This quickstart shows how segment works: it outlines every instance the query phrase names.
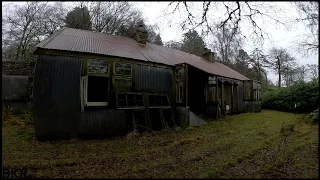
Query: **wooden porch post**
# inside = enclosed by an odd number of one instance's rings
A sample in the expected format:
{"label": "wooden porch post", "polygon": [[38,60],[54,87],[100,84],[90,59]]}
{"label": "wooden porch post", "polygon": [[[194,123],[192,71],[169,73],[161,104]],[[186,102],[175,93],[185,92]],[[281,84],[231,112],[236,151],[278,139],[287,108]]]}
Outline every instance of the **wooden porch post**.
{"label": "wooden porch post", "polygon": [[218,117],[219,113],[219,106],[218,108],[219,100],[219,94],[218,96],[219,90],[217,89],[219,89],[218,85],[219,81],[218,77],[216,77],[216,95],[217,109],[217,113],[216,113]]}
{"label": "wooden porch post", "polygon": [[231,86],[231,109],[230,107],[232,113],[233,111],[234,113],[234,99],[233,90],[234,84],[232,81]]}
{"label": "wooden porch post", "polygon": [[187,108],[188,105],[188,67],[186,64],[185,69],[185,102]]}
{"label": "wooden porch post", "polygon": [[222,82],[221,87],[221,97],[222,95],[221,100],[221,106],[223,107],[221,107],[225,113],[225,105],[224,100],[225,102],[224,91],[224,82]]}

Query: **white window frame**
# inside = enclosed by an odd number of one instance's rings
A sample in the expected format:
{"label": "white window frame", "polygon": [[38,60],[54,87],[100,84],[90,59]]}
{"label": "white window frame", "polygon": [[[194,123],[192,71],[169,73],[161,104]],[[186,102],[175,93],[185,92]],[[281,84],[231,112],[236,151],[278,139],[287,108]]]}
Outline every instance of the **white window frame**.
{"label": "white window frame", "polygon": [[[110,63],[108,60],[100,59],[88,59],[84,65],[87,66],[87,71],[85,76],[81,77],[80,81],[80,85],[81,103],[81,111],[84,111],[84,107],[87,106],[108,106],[108,99],[107,102],[88,102],[88,77],[90,76],[94,76],[111,77],[109,76],[110,72]],[[107,73],[105,74],[99,74],[89,73],[88,61],[90,60],[100,60],[106,61],[108,62],[108,66]],[[109,94],[110,79],[109,77],[108,83],[109,83],[108,88],[108,92]]]}

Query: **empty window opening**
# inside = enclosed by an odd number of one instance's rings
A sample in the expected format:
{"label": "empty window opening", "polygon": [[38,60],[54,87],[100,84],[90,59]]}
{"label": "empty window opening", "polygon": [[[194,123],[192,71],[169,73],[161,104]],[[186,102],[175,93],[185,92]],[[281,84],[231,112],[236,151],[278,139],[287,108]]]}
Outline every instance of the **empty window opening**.
{"label": "empty window opening", "polygon": [[88,98],[88,102],[107,102],[108,100],[108,87],[109,79],[108,77],[100,76],[88,76],[88,95],[87,93]]}
{"label": "empty window opening", "polygon": [[87,106],[107,106],[108,104],[109,83],[109,61],[105,60],[97,59],[88,59],[83,62],[83,67],[82,72],[80,92],[81,94],[81,111],[84,111],[84,107]]}

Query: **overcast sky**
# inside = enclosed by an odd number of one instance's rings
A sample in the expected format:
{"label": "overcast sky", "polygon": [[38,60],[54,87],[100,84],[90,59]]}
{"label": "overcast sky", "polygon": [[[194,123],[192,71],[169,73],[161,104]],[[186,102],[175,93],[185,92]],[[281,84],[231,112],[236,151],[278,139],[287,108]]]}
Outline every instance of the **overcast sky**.
{"label": "overcast sky", "polygon": [[[318,64],[318,54],[309,55],[308,57],[304,57],[301,52],[299,52],[293,47],[296,43],[295,39],[299,36],[303,34],[307,31],[303,24],[290,23],[299,15],[296,10],[290,2],[272,2],[275,6],[279,7],[282,13],[277,12],[277,16],[284,22],[289,24],[285,27],[281,26],[280,24],[276,24],[270,21],[270,24],[266,19],[263,23],[261,19],[262,28],[270,35],[271,41],[267,40],[263,46],[264,51],[267,52],[273,46],[287,48],[292,55],[297,59],[298,64],[302,65],[309,64]],[[160,33],[163,41],[166,42],[170,40],[178,41],[182,39],[183,32],[178,23],[182,21],[178,14],[174,16],[166,17],[168,16],[163,16],[168,6],[168,2],[133,2],[137,8],[141,8],[144,14],[144,18],[148,20],[148,23],[154,24],[158,24],[160,29]],[[244,49],[249,52],[255,47],[252,41],[247,41],[244,45]],[[278,77],[277,75],[270,71],[268,73],[269,78],[274,82],[276,82]],[[246,33],[249,31],[246,27],[242,27],[242,32]],[[217,10],[216,9],[215,13],[224,13]],[[192,6],[197,6],[197,3],[193,3]],[[200,3],[200,10],[201,8],[202,2],[198,2]],[[172,21],[171,24],[167,22]]]}
{"label": "overcast sky", "polygon": [[[261,24],[262,29],[270,35],[271,41],[266,40],[263,46],[263,49],[266,53],[272,46],[287,48],[292,55],[297,59],[298,64],[302,65],[309,64],[318,64],[318,54],[309,55],[308,57],[303,57],[302,53],[297,51],[294,47],[295,43],[295,39],[299,36],[303,34],[307,31],[304,25],[302,24],[291,23],[298,15],[295,9],[290,2],[266,2],[279,8],[276,15],[284,22],[288,24],[288,26],[284,27],[272,22],[265,19],[260,19],[258,20]],[[186,14],[182,11],[170,16],[164,16],[165,12],[171,10],[167,8],[169,2],[132,2],[135,8],[140,9],[142,12],[147,24],[157,24],[159,28],[159,32],[164,43],[171,40],[180,41],[184,32],[179,25]],[[251,40],[247,40],[244,45],[244,48],[248,53],[256,46]],[[202,6],[201,2],[193,2],[191,7],[199,9],[198,13],[201,13]],[[251,27],[247,24],[246,24],[240,28],[242,28],[242,31],[248,38],[250,30],[246,27]],[[274,82],[276,82],[277,76],[273,72],[269,71],[267,76]],[[225,13],[218,10],[223,8],[218,8],[213,12],[215,13],[209,16],[216,17],[215,15],[219,13],[223,14]],[[10,3],[14,4],[16,3],[20,4],[24,2],[2,2],[3,5],[6,5]],[[74,7],[74,3],[68,3],[68,9],[72,9]],[[267,13],[272,14],[270,11],[271,8],[266,10]],[[209,42],[209,38],[205,38],[205,42]]]}

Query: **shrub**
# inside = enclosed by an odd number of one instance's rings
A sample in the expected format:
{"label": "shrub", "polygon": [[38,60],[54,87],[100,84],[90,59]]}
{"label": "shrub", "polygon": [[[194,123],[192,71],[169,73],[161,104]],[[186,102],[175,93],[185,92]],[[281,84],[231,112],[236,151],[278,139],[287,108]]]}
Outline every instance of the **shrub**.
{"label": "shrub", "polygon": [[262,108],[266,109],[270,109],[284,111],[302,113],[309,113],[315,109],[319,105],[318,100],[319,94],[318,96],[319,88],[318,81],[314,81],[310,82],[296,82],[293,86],[276,90],[269,91],[263,94],[262,99]]}

